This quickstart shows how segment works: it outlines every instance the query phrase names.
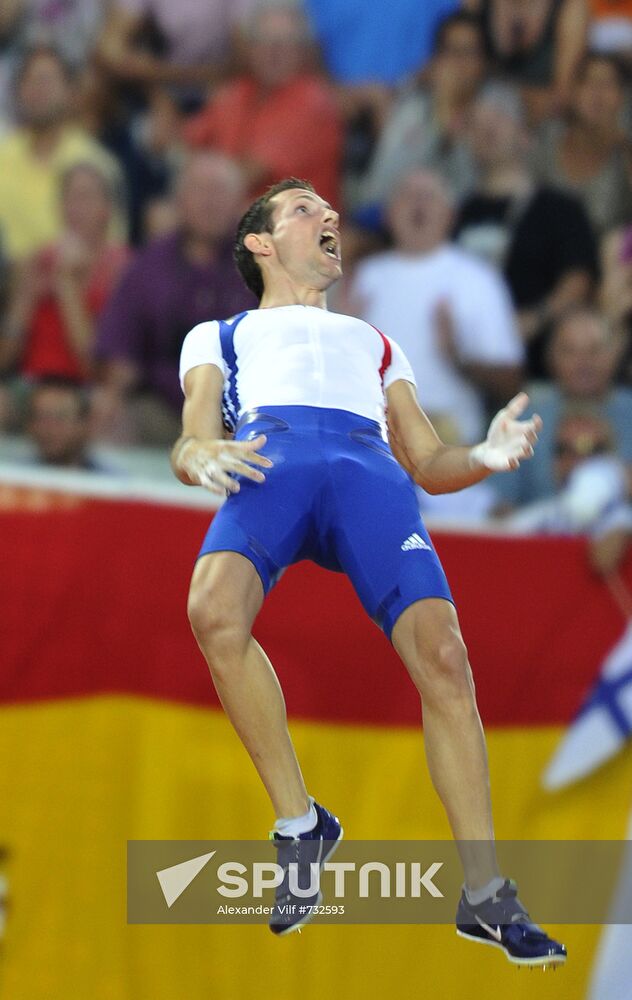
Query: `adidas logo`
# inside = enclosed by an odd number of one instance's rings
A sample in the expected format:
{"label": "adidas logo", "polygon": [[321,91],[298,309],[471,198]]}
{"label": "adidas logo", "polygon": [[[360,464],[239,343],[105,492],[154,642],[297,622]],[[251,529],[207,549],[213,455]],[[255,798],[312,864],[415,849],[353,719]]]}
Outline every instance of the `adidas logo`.
{"label": "adidas logo", "polygon": [[427,543],[418,533],[414,533],[409,536],[401,546],[401,551],[409,551],[417,549],[420,550],[426,550],[431,551],[431,547]]}

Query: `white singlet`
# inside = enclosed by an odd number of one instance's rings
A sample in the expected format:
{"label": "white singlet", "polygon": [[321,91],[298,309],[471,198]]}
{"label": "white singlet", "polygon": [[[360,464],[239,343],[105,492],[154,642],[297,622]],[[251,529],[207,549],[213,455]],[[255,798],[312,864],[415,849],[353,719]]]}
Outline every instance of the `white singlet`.
{"label": "white singlet", "polygon": [[228,320],[204,322],[194,327],[184,339],[180,361],[180,380],[183,387],[186,373],[199,365],[214,364],[224,375],[223,415],[226,426],[233,430],[242,413],[259,407],[299,405],[346,410],[383,424],[385,413],[384,390],[396,380],[403,379],[415,385],[413,371],[400,347],[365,321],[311,306],[292,305],[245,312]]}

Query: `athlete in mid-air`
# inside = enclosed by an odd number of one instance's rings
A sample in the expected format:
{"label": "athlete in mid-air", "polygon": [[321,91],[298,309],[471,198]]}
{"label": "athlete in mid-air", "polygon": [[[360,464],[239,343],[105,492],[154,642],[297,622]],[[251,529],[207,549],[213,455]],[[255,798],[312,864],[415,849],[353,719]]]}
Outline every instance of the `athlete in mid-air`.
{"label": "athlete in mid-air", "polygon": [[338,819],[308,795],[288,730],[284,700],[273,666],[250,632],[264,598],[287,566],[305,558],[347,574],[368,614],[384,631],[407,668],[422,698],[424,739],[429,769],[460,851],[466,879],[457,913],[457,930],[463,936],[500,947],[512,962],[544,965],[564,962],[566,949],[530,921],[518,898],[514,882],[500,876],[496,861],[485,742],[466,651],[446,578],[419,514],[414,482],[432,493],[453,492],[480,481],[494,471],[510,470],[532,455],[540,420],[518,420],[528,400],[522,393],[493,419],[486,440],[472,448],[443,445],[417,401],[412,370],[398,345],[364,321],[326,311],[326,291],[342,274],[338,215],[307,182],[291,179],[278,183],[252,205],[240,222],[235,245],[235,261],[248,287],[260,297],[260,307],[220,322],[201,323],[186,336],[181,355],[181,379],[185,394],[183,432],[172,450],[172,465],[179,480],[228,496],[205,537],[193,575],[189,599],[189,618],[223,706],[258,770],[276,813],[274,841],[286,877],[278,889],[270,928],[277,934],[292,932],[308,919],[321,894],[298,898],[287,875],[291,861],[308,870],[311,863],[325,864],[343,833]]}

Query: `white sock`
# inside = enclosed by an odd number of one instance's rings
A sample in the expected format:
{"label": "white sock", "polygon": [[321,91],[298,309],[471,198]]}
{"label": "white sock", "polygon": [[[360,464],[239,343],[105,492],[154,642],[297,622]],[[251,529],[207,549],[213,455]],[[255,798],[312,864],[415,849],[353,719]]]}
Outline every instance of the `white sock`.
{"label": "white sock", "polygon": [[296,837],[300,834],[313,830],[317,824],[318,818],[314,805],[314,800],[310,795],[310,807],[305,814],[295,817],[277,819],[274,828],[276,832],[285,837]]}
{"label": "white sock", "polygon": [[476,906],[493,896],[504,884],[506,880],[500,876],[497,876],[484,886],[476,890],[470,889],[466,884],[464,887],[465,894],[468,901],[471,905]]}

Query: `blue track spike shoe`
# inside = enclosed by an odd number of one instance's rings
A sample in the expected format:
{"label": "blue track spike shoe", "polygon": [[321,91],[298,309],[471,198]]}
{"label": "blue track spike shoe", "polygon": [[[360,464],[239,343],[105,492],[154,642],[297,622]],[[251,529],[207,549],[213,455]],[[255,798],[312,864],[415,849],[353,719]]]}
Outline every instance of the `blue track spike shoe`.
{"label": "blue track spike shoe", "polygon": [[[272,932],[277,935],[284,935],[299,929],[314,916],[315,909],[323,899],[320,890],[320,874],[325,863],[333,854],[343,836],[343,829],[338,818],[314,801],[318,820],[315,828],[294,838],[282,836],[273,830],[270,835],[277,851],[277,863],[283,868],[284,874],[283,880],[276,890],[275,904],[269,925]],[[299,895],[296,891],[297,887],[302,890],[314,889],[306,895]]]}
{"label": "blue track spike shoe", "polygon": [[567,955],[565,946],[552,939],[539,927],[531,922],[525,909],[517,897],[516,883],[507,879],[494,896],[478,905],[469,904],[464,890],[459,903],[456,918],[457,935],[470,940],[494,946],[502,950],[510,962],[519,965],[547,967],[554,967],[565,962]]}

